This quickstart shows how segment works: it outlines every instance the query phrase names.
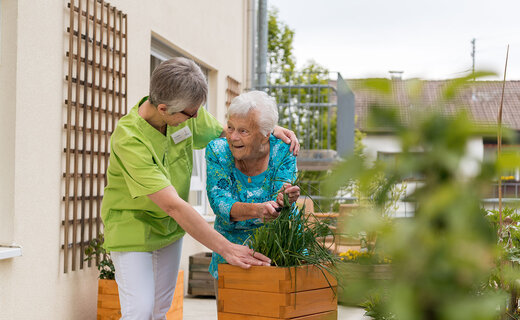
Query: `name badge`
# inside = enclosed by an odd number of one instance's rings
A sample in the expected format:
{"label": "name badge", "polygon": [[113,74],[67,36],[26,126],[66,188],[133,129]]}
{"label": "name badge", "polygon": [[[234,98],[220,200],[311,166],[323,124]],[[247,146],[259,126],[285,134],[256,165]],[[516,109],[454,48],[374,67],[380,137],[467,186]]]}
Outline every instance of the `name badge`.
{"label": "name badge", "polygon": [[175,144],[177,144],[182,141],[192,136],[192,133],[188,126],[184,127],[184,128],[177,131],[172,134],[171,135],[172,139],[173,139]]}

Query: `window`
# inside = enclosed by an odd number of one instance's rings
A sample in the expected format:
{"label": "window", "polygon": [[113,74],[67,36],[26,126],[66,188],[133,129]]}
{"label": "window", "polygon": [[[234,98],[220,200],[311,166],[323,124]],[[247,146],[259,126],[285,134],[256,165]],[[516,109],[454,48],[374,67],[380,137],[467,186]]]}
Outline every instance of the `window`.
{"label": "window", "polygon": [[[193,168],[191,180],[190,192],[188,201],[200,214],[205,216],[208,215],[207,206],[206,186],[206,173],[205,150],[193,150]],[[182,54],[152,36],[151,46],[150,67],[151,72],[162,62],[171,58],[184,56]],[[203,72],[207,80],[209,70],[201,66]],[[205,220],[213,220],[209,216]],[[203,107],[207,109],[207,103]]]}

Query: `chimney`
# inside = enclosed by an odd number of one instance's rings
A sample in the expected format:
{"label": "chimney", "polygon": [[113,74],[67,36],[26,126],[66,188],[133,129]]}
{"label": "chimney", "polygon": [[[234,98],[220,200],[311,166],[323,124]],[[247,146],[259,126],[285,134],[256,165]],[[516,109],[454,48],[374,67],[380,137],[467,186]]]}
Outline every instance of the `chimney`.
{"label": "chimney", "polygon": [[394,71],[393,70],[389,71],[389,72],[391,80],[402,80],[402,73],[403,75],[404,71]]}

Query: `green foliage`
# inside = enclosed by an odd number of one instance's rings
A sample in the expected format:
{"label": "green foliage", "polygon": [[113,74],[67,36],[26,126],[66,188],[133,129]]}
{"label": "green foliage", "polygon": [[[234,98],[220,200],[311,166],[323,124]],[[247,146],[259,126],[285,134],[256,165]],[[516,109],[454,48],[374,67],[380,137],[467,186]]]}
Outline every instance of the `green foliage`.
{"label": "green foliage", "polygon": [[94,259],[98,262],[97,267],[99,271],[99,278],[104,279],[115,280],[115,268],[111,259],[110,255],[103,247],[104,239],[103,234],[99,234],[98,237],[90,241],[89,245],[85,248],[84,252],[86,256],[85,261],[90,261]]}
{"label": "green foliage", "polygon": [[296,62],[292,52],[293,48],[294,30],[290,29],[285,23],[279,20],[277,9],[271,9],[268,14],[268,67],[269,73],[277,73],[285,75],[280,80],[281,82],[285,80],[285,84],[289,82],[289,77],[295,69]]}
{"label": "green foliage", "polygon": [[[268,36],[268,84],[284,86],[270,89],[270,94],[276,97],[279,108],[279,125],[293,130],[300,140],[302,147],[309,149],[327,149],[330,144],[330,149],[335,149],[336,142],[336,110],[328,112],[328,108],[320,107],[316,105],[329,103],[329,97],[332,93],[328,87],[303,87],[297,85],[328,85],[329,71],[314,61],[308,61],[301,70],[297,70],[296,61],[292,53],[294,33],[285,23],[279,20],[277,9],[269,11]],[[330,128],[330,138],[328,133]]]}
{"label": "green foliage", "polygon": [[295,206],[289,206],[286,195],[285,200],[286,206],[283,207],[278,218],[266,223],[263,227],[258,228],[250,239],[249,245],[252,249],[269,257],[272,261],[273,265],[281,267],[286,267],[297,266],[307,264],[313,264],[328,270],[334,265],[337,259],[324,244],[324,237],[332,234],[328,226],[316,219],[310,219],[311,216],[304,213],[305,208],[299,209]]}
{"label": "green foliage", "polygon": [[361,305],[366,311],[365,316],[369,316],[375,320],[395,320],[396,316],[384,310],[382,300],[383,302],[383,298],[378,294],[373,294],[368,298],[366,302],[362,303]]}
{"label": "green foliage", "polygon": [[517,283],[519,274],[518,269],[520,265],[520,228],[518,224],[520,221],[520,215],[512,207],[505,207],[502,211],[502,226],[500,229],[500,212],[497,210],[492,210],[488,213],[487,217],[498,234],[498,244],[501,254],[497,259],[488,283],[489,287],[493,289],[499,288],[503,288],[509,291],[511,295],[509,304],[507,311],[509,319],[516,319],[520,318],[520,310],[518,310],[518,302],[519,288]]}
{"label": "green foliage", "polygon": [[[493,162],[482,161],[480,172],[473,176],[463,176],[461,172],[468,142],[476,135],[480,135],[483,130],[472,123],[465,112],[458,112],[449,118],[439,112],[443,103],[453,97],[450,90],[463,84],[467,79],[456,79],[446,90],[446,95],[439,99],[439,106],[433,108],[417,105],[410,112],[409,122],[403,122],[395,109],[386,106],[374,108],[370,114],[370,125],[384,125],[397,135],[403,152],[392,165],[385,163],[369,164],[362,156],[354,155],[335,169],[331,179],[327,183],[332,193],[351,181],[357,181],[361,190],[368,195],[374,189],[370,206],[351,222],[353,230],[378,233],[377,246],[392,259],[392,278],[384,285],[391,294],[378,302],[383,314],[393,314],[399,320],[432,319],[494,319],[505,310],[506,294],[499,288],[491,288],[482,286],[487,283],[498,255],[496,234],[485,216],[480,200],[500,168]],[[417,204],[414,218],[386,221],[379,219],[391,194],[390,190],[409,176],[420,176],[422,180],[410,196]],[[381,84],[381,93],[388,93],[388,86]],[[379,181],[376,190],[372,187],[374,179]]]}

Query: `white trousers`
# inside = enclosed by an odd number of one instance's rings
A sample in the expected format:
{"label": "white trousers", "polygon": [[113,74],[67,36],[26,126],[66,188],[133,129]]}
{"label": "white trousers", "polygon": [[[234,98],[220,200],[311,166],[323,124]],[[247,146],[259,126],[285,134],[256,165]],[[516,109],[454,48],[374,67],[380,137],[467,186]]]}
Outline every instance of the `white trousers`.
{"label": "white trousers", "polygon": [[122,316],[122,320],[165,320],[167,312],[171,305],[175,288],[179,268],[182,246],[182,238],[166,247],[150,252],[118,252],[112,251],[111,255],[115,268],[115,278],[118,285]]}

